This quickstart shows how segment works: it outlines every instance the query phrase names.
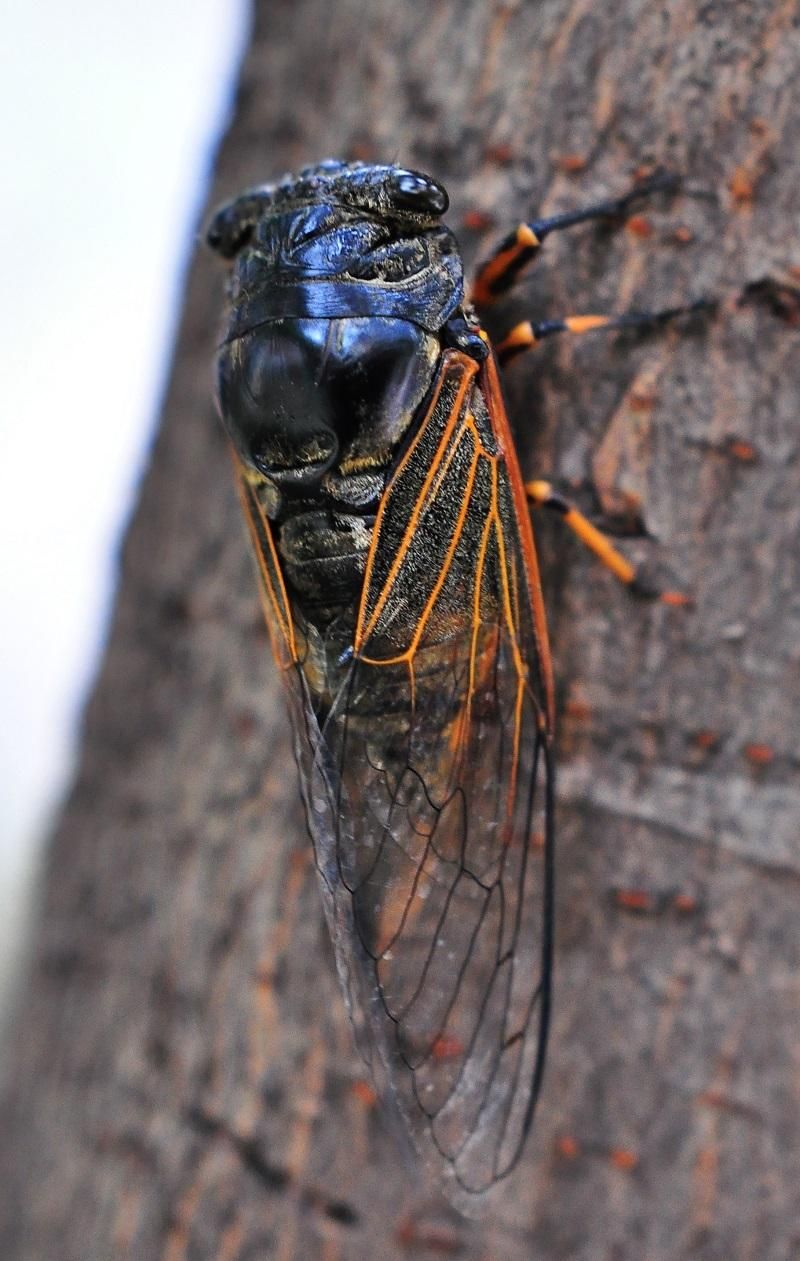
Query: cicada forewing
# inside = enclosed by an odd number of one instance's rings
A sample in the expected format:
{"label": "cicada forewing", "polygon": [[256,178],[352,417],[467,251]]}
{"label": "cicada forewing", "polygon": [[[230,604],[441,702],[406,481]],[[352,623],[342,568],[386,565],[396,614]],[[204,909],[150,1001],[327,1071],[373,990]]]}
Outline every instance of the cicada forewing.
{"label": "cicada forewing", "polygon": [[251,490],[244,495],[261,561],[274,649],[289,684],[304,797],[340,972],[361,1049],[370,1062],[382,1097],[399,1112],[427,1165],[457,1193],[479,1196],[514,1167],[529,1126],[542,1074],[549,1009],[552,921],[552,684],[536,562],[524,492],[491,356],[482,367],[461,352],[445,350],[425,412],[387,483],[375,523],[352,645],[340,656],[338,678],[325,705],[311,700],[304,635],[294,624],[269,526]]}

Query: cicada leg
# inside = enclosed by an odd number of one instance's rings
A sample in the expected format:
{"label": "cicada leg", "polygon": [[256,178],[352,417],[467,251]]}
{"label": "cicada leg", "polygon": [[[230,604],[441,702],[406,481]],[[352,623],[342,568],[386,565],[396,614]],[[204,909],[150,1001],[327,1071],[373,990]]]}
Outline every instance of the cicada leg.
{"label": "cicada leg", "polygon": [[512,287],[522,272],[536,257],[546,236],[552,232],[593,220],[620,220],[628,216],[639,201],[658,192],[675,192],[681,182],[676,175],[660,171],[634,185],[627,194],[575,210],[521,224],[498,244],[494,252],[478,269],[472,288],[470,298],[475,305],[483,308],[495,302]]}
{"label": "cicada leg", "polygon": [[716,306],[714,299],[700,299],[691,303],[654,312],[644,311],[633,311],[615,315],[604,315],[590,314],[545,320],[537,322],[525,321],[518,324],[494,347],[499,363],[504,364],[517,355],[538,345],[543,339],[558,333],[567,332],[578,335],[600,330],[612,331],[618,329],[656,327],[682,316],[702,311],[712,311]]}
{"label": "cicada leg", "polygon": [[661,591],[644,578],[636,568],[616,549],[605,535],[573,504],[557,492],[549,482],[540,479],[525,483],[526,494],[533,506],[546,508],[559,514],[564,522],[601,562],[608,569],[634,594],[674,606],[687,606],[692,600],[684,593],[677,591]]}

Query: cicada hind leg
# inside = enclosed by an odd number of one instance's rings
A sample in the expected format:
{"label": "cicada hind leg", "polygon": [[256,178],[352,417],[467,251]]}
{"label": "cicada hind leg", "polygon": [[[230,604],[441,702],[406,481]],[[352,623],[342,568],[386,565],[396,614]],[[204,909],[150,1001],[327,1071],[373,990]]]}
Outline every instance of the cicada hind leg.
{"label": "cicada hind leg", "polygon": [[[471,299],[479,315],[510,291],[525,270],[538,256],[544,240],[550,233],[595,220],[622,221],[634,211],[640,202],[656,193],[677,192],[680,182],[677,176],[659,170],[650,178],[638,182],[626,195],[558,215],[521,224],[501,242],[494,252],[478,269],[471,293]],[[560,333],[581,335],[597,331],[656,328],[684,316],[713,311],[717,305],[713,299],[702,298],[686,304],[655,311],[630,311],[617,314],[585,314],[518,323],[493,345],[500,364],[538,346],[545,339]],[[533,506],[546,508],[559,514],[564,522],[593,553],[632,593],[673,605],[685,605],[691,602],[683,592],[672,590],[662,590],[643,576],[581,511],[545,480],[526,482],[526,493]]]}

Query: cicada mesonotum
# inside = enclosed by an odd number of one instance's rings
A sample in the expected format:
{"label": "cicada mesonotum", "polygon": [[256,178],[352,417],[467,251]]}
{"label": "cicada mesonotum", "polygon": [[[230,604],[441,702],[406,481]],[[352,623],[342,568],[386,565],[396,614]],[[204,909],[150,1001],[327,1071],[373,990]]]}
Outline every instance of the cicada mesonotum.
{"label": "cicada mesonotum", "polygon": [[[234,449],[242,499],[258,563],[272,648],[286,684],[303,796],[338,967],[360,1048],[369,1061],[382,1099],[403,1121],[421,1157],[461,1202],[478,1198],[514,1167],[524,1143],[542,1080],[550,1003],[553,881],[553,696],[550,659],[527,497],[556,507],[629,582],[624,562],[546,483],[523,484],[498,383],[495,353],[480,324],[480,310],[509,285],[548,231],[599,214],[623,213],[631,199],[518,228],[479,272],[470,299],[465,295],[458,243],[441,219],[449,204],[444,188],[428,176],[398,167],[330,161],[242,195],[216,213],[208,234],[210,245],[232,263],[227,320],[216,363],[219,408]],[[590,317],[518,327],[498,348],[507,356],[549,332],[615,324]]]}

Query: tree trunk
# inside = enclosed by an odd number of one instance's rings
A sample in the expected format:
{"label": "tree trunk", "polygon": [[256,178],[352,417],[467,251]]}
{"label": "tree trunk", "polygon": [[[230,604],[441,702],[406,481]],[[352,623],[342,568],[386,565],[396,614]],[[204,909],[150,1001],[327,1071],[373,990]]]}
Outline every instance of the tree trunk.
{"label": "tree trunk", "polygon": [[[539,530],[561,702],[556,998],[545,1090],[523,1167],[490,1220],[467,1226],[418,1188],[381,1123],[350,1038],[331,964],[278,688],[209,382],[223,280],[217,263],[200,251],[191,275],[164,423],[124,551],[119,599],[105,662],[86,717],[82,766],[49,852],[34,962],[16,1020],[4,1103],[0,1251],[5,1261],[239,1261],[429,1257],[783,1261],[800,1255],[800,777],[795,725],[800,707],[800,449],[796,297],[734,308],[686,334],[562,340],[508,368],[507,395],[526,470],[596,492],[609,515],[636,504],[651,537],[620,544],[692,592],[693,609],[635,602],[549,521]],[[395,157],[444,181],[468,263],[518,220],[626,190],[637,167],[658,162],[687,173],[687,190],[616,230],[581,228],[550,238],[537,272],[505,311],[539,316],[669,305],[708,293],[727,298],[761,277],[799,282],[800,5],[796,1],[462,0],[263,0],[209,204],[319,156]]]}

